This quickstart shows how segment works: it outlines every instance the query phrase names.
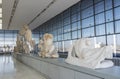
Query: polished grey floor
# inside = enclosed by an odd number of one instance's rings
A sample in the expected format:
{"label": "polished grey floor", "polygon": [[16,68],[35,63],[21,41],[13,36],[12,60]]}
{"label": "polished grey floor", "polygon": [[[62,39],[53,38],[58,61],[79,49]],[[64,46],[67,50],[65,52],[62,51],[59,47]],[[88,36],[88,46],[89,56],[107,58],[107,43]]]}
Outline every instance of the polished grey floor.
{"label": "polished grey floor", "polygon": [[33,69],[32,69],[21,63],[14,59],[12,56],[8,55],[0,55],[0,79],[45,79],[41,74]]}

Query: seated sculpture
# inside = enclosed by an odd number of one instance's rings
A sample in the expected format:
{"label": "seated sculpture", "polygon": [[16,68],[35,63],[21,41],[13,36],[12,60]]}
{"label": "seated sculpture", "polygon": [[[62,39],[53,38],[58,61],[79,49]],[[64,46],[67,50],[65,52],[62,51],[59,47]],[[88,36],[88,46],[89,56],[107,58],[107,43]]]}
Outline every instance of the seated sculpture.
{"label": "seated sculpture", "polygon": [[41,39],[39,44],[38,47],[40,49],[39,56],[44,57],[42,58],[47,57],[53,57],[54,58],[59,57],[59,56],[56,50],[54,45],[53,44],[53,35],[51,34],[46,33],[45,35],[44,33],[43,39]]}
{"label": "seated sculpture", "polygon": [[113,62],[111,61],[105,60],[105,58],[110,58],[114,57],[112,55],[113,51],[111,46],[106,46],[99,48],[95,48],[93,44],[91,44],[91,39],[89,38],[84,38],[77,40],[70,48],[68,52],[68,56],[66,60],[64,61],[70,64],[77,65],[77,66],[81,66],[94,69],[99,68],[105,68],[113,66]]}

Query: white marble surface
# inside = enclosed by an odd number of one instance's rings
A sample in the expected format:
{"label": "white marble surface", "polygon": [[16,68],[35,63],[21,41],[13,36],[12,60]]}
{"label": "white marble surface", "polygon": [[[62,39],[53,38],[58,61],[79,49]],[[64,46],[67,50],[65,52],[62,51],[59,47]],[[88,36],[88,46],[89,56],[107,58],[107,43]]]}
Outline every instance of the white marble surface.
{"label": "white marble surface", "polygon": [[0,79],[47,79],[44,77],[38,72],[33,69],[30,68],[23,64],[19,62],[13,58],[11,57],[13,56],[5,55],[7,56],[3,55],[5,56],[1,55],[0,58]]}

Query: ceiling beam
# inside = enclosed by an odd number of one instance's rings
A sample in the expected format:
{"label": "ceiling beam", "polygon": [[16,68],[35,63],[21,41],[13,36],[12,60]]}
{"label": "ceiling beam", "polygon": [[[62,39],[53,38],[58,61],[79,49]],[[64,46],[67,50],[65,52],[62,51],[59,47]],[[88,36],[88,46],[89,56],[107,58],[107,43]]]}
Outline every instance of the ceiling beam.
{"label": "ceiling beam", "polygon": [[53,0],[53,1],[49,3],[46,7],[47,8],[45,8],[36,16],[27,24],[29,25],[34,21],[35,21],[37,17],[38,17],[46,11],[51,5],[55,3],[56,0]]}
{"label": "ceiling beam", "polygon": [[2,4],[0,4],[0,8],[2,8]]}
{"label": "ceiling beam", "polygon": [[15,0],[14,3],[11,14],[8,25],[7,29],[11,28],[10,27],[10,25],[14,16],[18,2],[19,2],[19,0]]}

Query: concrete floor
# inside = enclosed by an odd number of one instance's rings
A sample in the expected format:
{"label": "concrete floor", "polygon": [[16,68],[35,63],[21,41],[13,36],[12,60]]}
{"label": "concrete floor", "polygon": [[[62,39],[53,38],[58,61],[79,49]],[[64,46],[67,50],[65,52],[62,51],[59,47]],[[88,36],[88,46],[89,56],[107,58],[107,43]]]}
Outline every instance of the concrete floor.
{"label": "concrete floor", "polygon": [[44,77],[38,72],[33,69],[32,69],[21,63],[14,59],[12,56],[8,55],[4,56],[6,55],[1,55],[0,58],[0,79],[47,79]]}

